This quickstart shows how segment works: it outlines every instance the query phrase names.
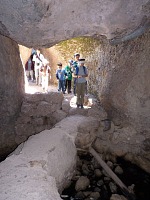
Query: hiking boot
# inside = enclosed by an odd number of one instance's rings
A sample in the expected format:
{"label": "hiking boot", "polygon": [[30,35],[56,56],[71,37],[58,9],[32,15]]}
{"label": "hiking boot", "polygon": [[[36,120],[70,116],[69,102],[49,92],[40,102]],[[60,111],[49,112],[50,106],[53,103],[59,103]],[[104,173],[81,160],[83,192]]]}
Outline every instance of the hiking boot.
{"label": "hiking boot", "polygon": [[81,105],[81,109],[83,109],[84,108],[82,104]]}
{"label": "hiking boot", "polygon": [[80,104],[77,104],[77,108],[81,107],[80,106]]}

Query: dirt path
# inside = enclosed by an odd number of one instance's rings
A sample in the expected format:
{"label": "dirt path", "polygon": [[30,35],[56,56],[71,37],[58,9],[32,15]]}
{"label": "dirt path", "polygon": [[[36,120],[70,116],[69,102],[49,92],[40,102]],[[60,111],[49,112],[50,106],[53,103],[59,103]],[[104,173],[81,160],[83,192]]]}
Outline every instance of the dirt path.
{"label": "dirt path", "polygon": [[[30,81],[26,83],[25,88],[25,93],[31,94],[40,93],[45,93],[42,88],[43,87],[35,84],[37,83],[33,82]],[[76,96],[75,96],[72,94],[66,94],[68,93],[64,94],[65,99],[68,101],[70,101],[70,103],[71,107],[76,107]],[[48,93],[51,92],[56,92],[58,91],[56,86],[52,85],[49,85],[48,89]]]}
{"label": "dirt path", "polygon": [[[42,86],[36,85],[36,83],[31,81],[27,82],[29,81],[26,81],[25,88],[25,93],[31,94],[40,93],[45,93],[42,88]],[[75,94],[66,94],[68,93],[64,94],[64,98],[68,101],[70,102],[70,106],[72,107],[76,107],[76,96],[73,95]],[[57,92],[58,90],[57,91],[57,86],[51,85],[49,85],[48,89],[48,93],[51,92]],[[84,105],[84,108],[89,108],[89,107]],[[89,97],[89,101],[93,102],[92,101],[92,98],[91,101]]]}
{"label": "dirt path", "polygon": [[[25,88],[25,93],[33,94],[36,93],[44,93],[42,88],[43,87],[35,84],[37,83],[33,82],[30,81],[26,83]],[[51,84],[48,88],[48,92],[57,92],[57,87],[52,85]]]}

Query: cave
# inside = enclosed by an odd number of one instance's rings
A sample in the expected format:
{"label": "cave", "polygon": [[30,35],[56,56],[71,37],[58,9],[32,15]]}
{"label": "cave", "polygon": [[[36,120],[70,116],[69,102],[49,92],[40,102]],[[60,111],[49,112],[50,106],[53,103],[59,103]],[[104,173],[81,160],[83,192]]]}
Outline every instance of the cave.
{"label": "cave", "polygon": [[[97,128],[98,137],[95,142],[95,147],[98,153],[112,157],[121,157],[137,165],[148,173],[150,173],[150,90],[150,71],[149,67],[150,59],[150,23],[149,19],[150,4],[148,0],[127,1],[123,2],[109,0],[92,2],[88,0],[63,2],[52,0],[30,0],[14,1],[4,1],[0,8],[0,64],[1,68],[0,81],[0,112],[1,116],[0,121],[0,155],[1,165],[4,170],[15,159],[19,166],[26,166],[22,157],[19,161],[17,157],[21,157],[18,152],[7,158],[5,158],[17,148],[17,152],[24,147],[23,152],[28,152],[26,145],[27,139],[31,140],[43,131],[59,127],[59,123],[66,118],[73,117],[76,113],[82,116],[95,117],[98,119],[100,124]],[[90,110],[85,110],[79,113],[75,110],[69,110],[68,102],[64,100],[63,96],[56,93],[47,94],[39,94],[29,95],[25,94],[25,85],[23,68],[33,48],[41,48],[42,53],[49,59],[53,70],[52,83],[56,85],[56,80],[54,75],[56,63],[61,59],[64,66],[75,52],[79,52],[85,58],[89,73],[88,82],[88,92],[93,95],[100,103]],[[33,166],[42,167],[49,166],[49,164],[45,164],[45,157],[29,160],[27,154],[23,153],[33,171]],[[57,186],[62,192],[62,184],[66,185],[62,173],[57,180]],[[103,129],[107,119],[111,122],[111,129],[104,133]],[[78,137],[78,143],[84,144],[84,138],[80,134],[81,140]],[[28,111],[29,105],[33,112],[31,116]],[[53,183],[51,186],[55,187],[54,179],[50,178]],[[53,152],[53,144],[48,151]],[[53,198],[57,193],[57,191],[51,199],[59,199],[60,197]],[[55,168],[55,166],[50,166],[51,170]],[[89,123],[92,127],[95,131],[93,124]],[[81,119],[76,119],[78,124]],[[44,110],[40,110],[44,104]],[[72,172],[74,167],[72,166],[70,171]],[[63,155],[67,154],[67,149]],[[38,128],[37,123],[41,125]],[[55,157],[48,156],[52,159]],[[49,114],[47,110],[51,111]]]}

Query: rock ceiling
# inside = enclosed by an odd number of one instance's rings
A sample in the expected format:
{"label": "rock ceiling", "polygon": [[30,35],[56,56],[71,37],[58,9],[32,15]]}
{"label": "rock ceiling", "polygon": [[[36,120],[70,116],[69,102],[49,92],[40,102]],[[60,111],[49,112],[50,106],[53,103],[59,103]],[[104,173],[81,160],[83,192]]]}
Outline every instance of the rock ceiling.
{"label": "rock ceiling", "polygon": [[6,0],[1,3],[0,10],[0,34],[11,38],[20,44],[30,47],[34,46],[49,47],[59,42],[60,41],[79,36],[89,36],[98,37],[104,36],[108,39],[112,40],[112,42],[114,38],[120,38],[123,42],[123,38],[128,39],[135,37],[142,33],[149,27],[150,5],[150,0],[93,0],[95,1],[87,0],[25,0]]}

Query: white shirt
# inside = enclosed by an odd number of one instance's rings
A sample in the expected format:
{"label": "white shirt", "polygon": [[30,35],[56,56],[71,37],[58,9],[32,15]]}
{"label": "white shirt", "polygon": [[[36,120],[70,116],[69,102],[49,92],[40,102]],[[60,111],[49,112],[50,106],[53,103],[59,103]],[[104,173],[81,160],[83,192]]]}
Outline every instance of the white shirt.
{"label": "white shirt", "polygon": [[[42,63],[44,59],[44,56],[40,53],[39,55],[37,54],[38,55],[34,54],[33,59],[33,61],[36,63],[34,65],[35,69],[40,69],[42,67],[43,63]],[[40,59],[39,60],[39,58],[40,58]]]}

